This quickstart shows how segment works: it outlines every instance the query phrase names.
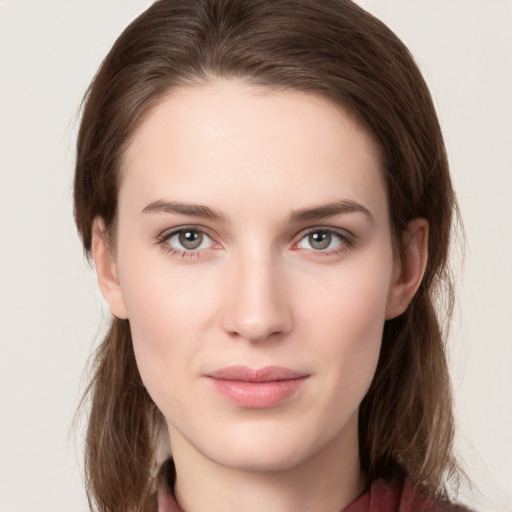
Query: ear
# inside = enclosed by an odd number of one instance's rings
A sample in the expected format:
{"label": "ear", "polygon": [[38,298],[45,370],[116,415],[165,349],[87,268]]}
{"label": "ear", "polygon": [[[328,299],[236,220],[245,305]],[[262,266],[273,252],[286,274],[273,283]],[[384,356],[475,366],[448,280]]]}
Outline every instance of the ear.
{"label": "ear", "polygon": [[102,219],[96,218],[93,223],[92,234],[92,249],[99,287],[102,294],[109,307],[112,314],[116,317],[122,319],[128,318],[121,287],[117,276],[116,263],[115,257],[107,241],[104,224]]}
{"label": "ear", "polygon": [[428,234],[429,228],[428,221],[424,219],[415,219],[408,224],[408,229],[402,233],[401,248],[401,259],[397,253],[396,258],[394,273],[388,298],[388,302],[386,312],[386,319],[391,319],[396,317],[403,313],[406,309],[420,285],[425,271],[428,255]]}

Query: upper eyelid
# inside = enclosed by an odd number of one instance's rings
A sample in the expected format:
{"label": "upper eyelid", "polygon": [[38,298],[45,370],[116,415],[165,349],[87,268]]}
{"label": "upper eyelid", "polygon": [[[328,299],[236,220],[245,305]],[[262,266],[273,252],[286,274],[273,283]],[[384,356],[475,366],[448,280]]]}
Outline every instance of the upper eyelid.
{"label": "upper eyelid", "polygon": [[168,238],[174,235],[183,231],[190,230],[201,232],[209,237],[213,240],[215,238],[215,234],[210,229],[200,225],[190,224],[192,225],[184,225],[166,229],[161,232],[158,236],[158,239]]}
{"label": "upper eyelid", "polygon": [[355,239],[355,235],[351,231],[344,228],[329,226],[323,226],[319,225],[321,226],[316,226],[304,229],[298,233],[292,238],[299,240],[308,235],[315,232],[319,231],[323,231],[332,233],[336,234],[340,236],[344,236],[347,238]]}
{"label": "upper eyelid", "polygon": [[[291,238],[295,238],[309,234],[316,231],[327,231],[339,234],[345,234],[349,236],[356,236],[351,231],[344,228],[329,226],[320,225],[302,229]],[[188,225],[184,225],[166,229],[161,232],[160,236],[164,235],[168,236],[188,229],[195,230],[214,237],[216,236],[212,230],[204,226],[195,224]]]}
{"label": "upper eyelid", "polygon": [[[301,230],[293,236],[292,236],[290,241],[295,244],[299,242],[308,235],[317,231],[324,231],[329,232],[354,242],[356,237],[352,232],[344,228],[324,225],[315,225]],[[218,240],[219,238],[214,231],[202,225],[194,224],[188,224],[166,229],[161,232],[157,237],[157,243],[161,243],[166,241],[173,236],[185,230],[189,229],[198,231],[209,237],[214,243],[220,243]]]}

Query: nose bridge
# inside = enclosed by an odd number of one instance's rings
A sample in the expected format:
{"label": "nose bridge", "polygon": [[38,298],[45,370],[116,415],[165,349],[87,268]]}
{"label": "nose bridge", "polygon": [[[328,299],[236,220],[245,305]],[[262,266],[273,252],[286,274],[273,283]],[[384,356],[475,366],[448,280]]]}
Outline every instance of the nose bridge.
{"label": "nose bridge", "polygon": [[237,252],[232,262],[232,273],[230,298],[225,305],[224,318],[224,329],[231,334],[235,334],[253,342],[262,341],[273,335],[281,335],[289,331],[291,327],[291,313],[285,298],[285,279],[284,270],[278,259],[269,248],[263,250],[261,246],[256,249],[246,248]]}

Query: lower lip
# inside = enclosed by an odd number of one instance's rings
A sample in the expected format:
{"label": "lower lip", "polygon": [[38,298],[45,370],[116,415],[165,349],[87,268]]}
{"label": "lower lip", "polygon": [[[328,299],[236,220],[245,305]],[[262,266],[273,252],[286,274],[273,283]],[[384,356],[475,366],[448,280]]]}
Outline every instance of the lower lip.
{"label": "lower lip", "polygon": [[233,403],[239,406],[249,408],[269,408],[277,405],[293,395],[297,394],[303,385],[307,377],[303,377],[293,379],[264,382],[235,381],[211,378],[209,379],[215,390],[225,397]]}

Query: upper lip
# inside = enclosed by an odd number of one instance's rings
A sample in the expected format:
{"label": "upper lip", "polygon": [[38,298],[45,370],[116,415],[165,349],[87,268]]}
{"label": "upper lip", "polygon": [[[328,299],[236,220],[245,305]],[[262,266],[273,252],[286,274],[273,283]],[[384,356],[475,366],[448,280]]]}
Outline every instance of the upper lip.
{"label": "upper lip", "polygon": [[237,381],[260,383],[296,379],[305,377],[308,375],[285,367],[275,366],[269,366],[257,369],[253,369],[242,365],[237,365],[219,369],[207,374],[207,377],[220,380]]}

